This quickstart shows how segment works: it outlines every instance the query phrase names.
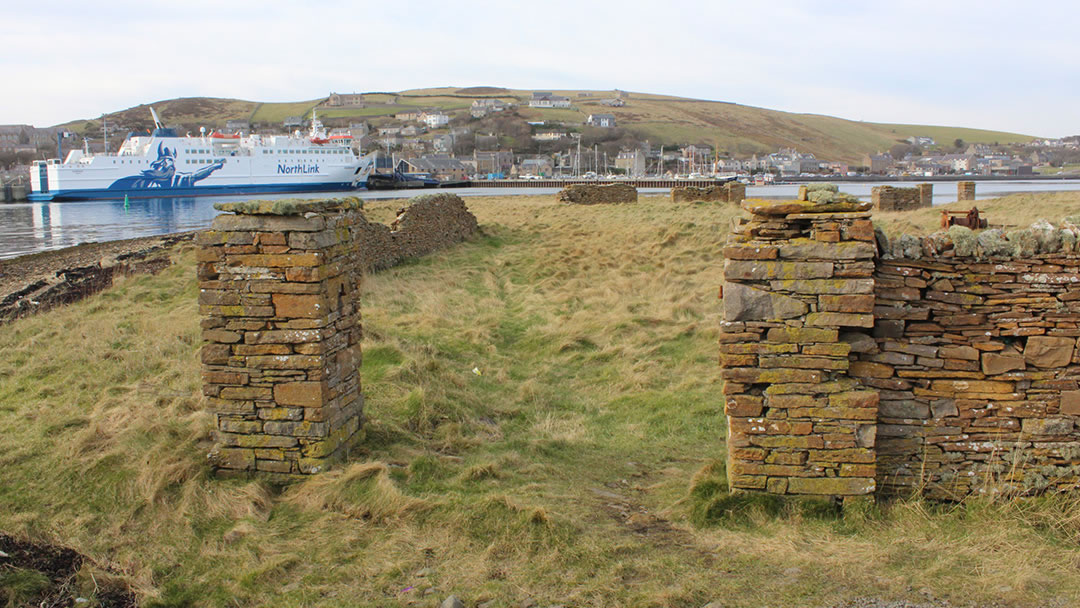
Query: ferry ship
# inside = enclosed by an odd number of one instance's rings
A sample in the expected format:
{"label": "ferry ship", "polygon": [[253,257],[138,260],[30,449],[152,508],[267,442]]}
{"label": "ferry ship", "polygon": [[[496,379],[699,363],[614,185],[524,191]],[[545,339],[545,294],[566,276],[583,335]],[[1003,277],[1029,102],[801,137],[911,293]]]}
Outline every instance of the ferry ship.
{"label": "ferry ship", "polygon": [[91,154],[87,149],[71,151],[64,160],[53,159],[34,162],[30,170],[31,186],[30,201],[45,201],[171,197],[288,192],[341,191],[362,187],[374,165],[374,153],[359,159],[351,149],[351,136],[327,136],[314,112],[310,134],[274,135],[248,135],[201,132],[199,136],[178,136],[174,130],[163,125],[155,111],[151,108],[155,129],[147,134],[130,134],[116,154]]}

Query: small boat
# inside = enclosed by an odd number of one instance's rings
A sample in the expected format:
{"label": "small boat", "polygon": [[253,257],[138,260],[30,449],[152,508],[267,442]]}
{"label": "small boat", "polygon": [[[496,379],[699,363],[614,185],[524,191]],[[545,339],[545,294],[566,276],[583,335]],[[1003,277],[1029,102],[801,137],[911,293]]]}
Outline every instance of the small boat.
{"label": "small boat", "polygon": [[367,190],[419,189],[439,187],[441,183],[428,174],[418,173],[404,173],[396,170],[392,173],[372,173],[367,176],[366,184]]}

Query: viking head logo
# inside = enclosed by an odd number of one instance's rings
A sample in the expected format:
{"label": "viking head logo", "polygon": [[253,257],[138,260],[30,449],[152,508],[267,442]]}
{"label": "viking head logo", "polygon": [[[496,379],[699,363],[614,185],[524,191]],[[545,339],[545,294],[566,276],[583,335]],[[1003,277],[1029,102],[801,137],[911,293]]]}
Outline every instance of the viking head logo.
{"label": "viking head logo", "polygon": [[158,157],[151,165],[150,169],[142,171],[145,177],[156,179],[171,179],[175,172],[175,151],[165,147],[163,143],[159,143],[158,150]]}

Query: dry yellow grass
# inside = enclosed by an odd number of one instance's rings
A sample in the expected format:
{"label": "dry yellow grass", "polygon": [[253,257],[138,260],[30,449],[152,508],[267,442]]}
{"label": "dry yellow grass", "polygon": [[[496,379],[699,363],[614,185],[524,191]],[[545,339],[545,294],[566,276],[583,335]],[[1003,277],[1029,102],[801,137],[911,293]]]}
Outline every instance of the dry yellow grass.
{"label": "dry yellow grass", "polygon": [[[151,606],[429,606],[453,592],[472,605],[489,600],[507,606],[531,597],[540,605],[697,607],[714,600],[729,606],[831,606],[858,597],[925,601],[928,594],[956,605],[1070,605],[1080,600],[1080,507],[1063,499],[936,506],[910,499],[843,519],[802,511],[768,517],[752,510],[746,520],[700,528],[691,523],[689,489],[717,475],[725,454],[723,409],[715,360],[723,245],[735,209],[724,205],[672,204],[664,197],[644,197],[637,205],[564,206],[544,196],[468,198],[485,234],[452,249],[364,279],[366,436],[342,465],[327,474],[279,488],[265,480],[211,480],[205,460],[212,421],[201,409],[193,255],[188,250],[161,276],[134,278],[84,302],[0,328],[0,531],[66,543],[121,572]],[[401,203],[370,202],[371,217],[389,218]],[[912,214],[920,227],[934,215]],[[1039,214],[1031,202],[1014,204]]]}

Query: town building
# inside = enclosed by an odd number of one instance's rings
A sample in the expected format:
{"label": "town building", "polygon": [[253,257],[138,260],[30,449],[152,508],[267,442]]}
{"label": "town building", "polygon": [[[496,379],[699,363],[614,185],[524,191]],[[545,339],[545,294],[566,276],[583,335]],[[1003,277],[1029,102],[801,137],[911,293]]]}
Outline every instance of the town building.
{"label": "town building", "polygon": [[364,108],[364,99],[362,94],[340,94],[332,92],[324,103],[325,106],[336,107],[347,107]]}
{"label": "town building", "polygon": [[639,177],[645,175],[646,171],[646,156],[639,148],[632,151],[621,151],[617,156],[615,162],[615,167],[631,177]]}
{"label": "town building", "polygon": [[403,159],[398,162],[397,169],[405,173],[425,173],[441,181],[459,181],[468,179],[469,171],[467,167],[457,159],[444,154],[437,154],[424,156],[417,158]]}
{"label": "town building", "polygon": [[885,174],[894,166],[894,160],[891,154],[887,154],[868,155],[864,156],[863,164],[868,168],[868,172],[872,174]]}
{"label": "town building", "polygon": [[545,177],[549,177],[553,175],[553,162],[551,157],[544,155],[535,156],[522,158],[516,168],[517,175],[529,175]]}
{"label": "town building", "polygon": [[534,92],[529,102],[529,107],[536,108],[571,108],[571,101],[569,97],[555,95],[550,92]]}
{"label": "town building", "polygon": [[428,127],[434,129],[446,126],[449,122],[450,118],[447,114],[440,112],[425,112],[417,119],[425,123]]}
{"label": "town building", "polygon": [[395,120],[407,122],[418,121],[423,113],[420,109],[409,109],[397,112],[394,116]]}
{"label": "town building", "polygon": [[485,98],[483,99],[477,99],[472,102],[470,110],[470,114],[475,118],[481,118],[490,113],[506,111],[511,105],[501,99]]}
{"label": "town building", "polygon": [[495,174],[508,174],[513,166],[514,156],[512,150],[492,150],[486,151],[474,150],[473,158],[476,163],[476,167],[475,172],[480,175]]}
{"label": "town building", "polygon": [[586,123],[590,126],[605,128],[614,128],[616,125],[616,120],[614,115],[610,114],[590,114],[587,119]]}

